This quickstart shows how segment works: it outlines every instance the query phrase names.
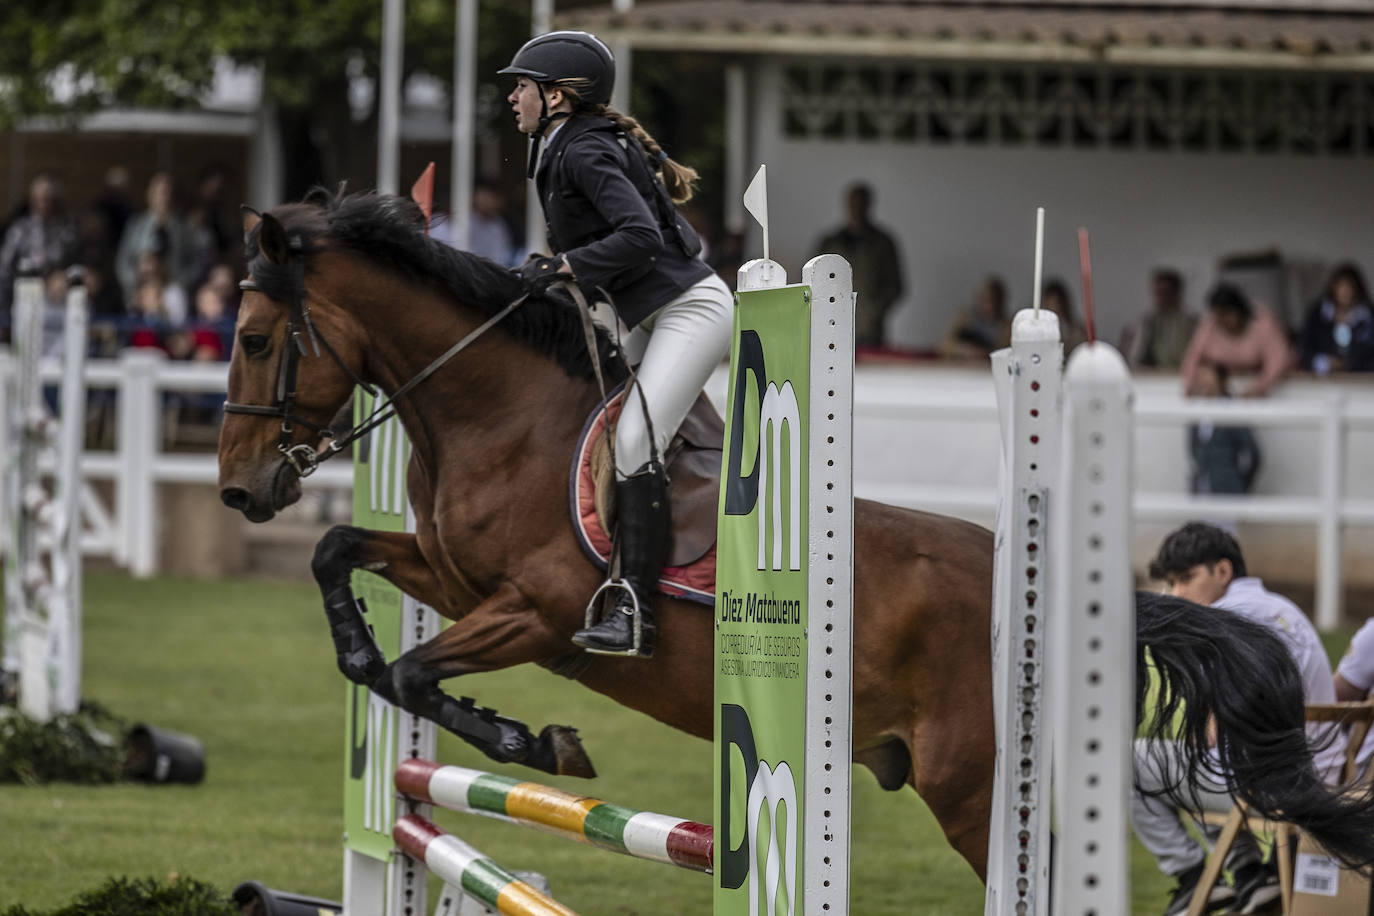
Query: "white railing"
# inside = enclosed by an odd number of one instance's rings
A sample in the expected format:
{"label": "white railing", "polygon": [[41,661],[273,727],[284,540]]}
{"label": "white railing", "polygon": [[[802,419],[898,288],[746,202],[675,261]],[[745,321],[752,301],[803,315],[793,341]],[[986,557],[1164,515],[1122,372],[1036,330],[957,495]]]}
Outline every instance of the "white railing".
{"label": "white railing", "polygon": [[[1349,526],[1374,526],[1374,483],[1357,493],[1346,492],[1347,439],[1353,432],[1374,440],[1374,386],[1292,385],[1285,396],[1261,400],[1188,400],[1179,395],[1175,380],[1147,379],[1137,384],[1137,448],[1146,450],[1160,429],[1205,420],[1287,431],[1304,435],[1303,475],[1316,491],[1307,494],[1290,473],[1267,493],[1242,496],[1202,496],[1165,490],[1138,475],[1134,509],[1139,522],[1178,522],[1198,517],[1313,526],[1316,537],[1316,621],[1324,630],[1338,625],[1341,611],[1342,531]],[[996,504],[996,407],[988,373],[928,366],[895,368],[859,365],[855,390],[855,496],[988,522]],[[117,425],[113,450],[85,452],[80,465],[89,488],[83,499],[85,554],[109,556],[139,577],[157,574],[160,536],[159,484],[216,484],[218,472],[216,455],[175,453],[164,450],[163,394],[226,392],[227,365],[169,361],[156,351],[130,350],[115,360],[89,360],[86,371],[87,388],[117,392]],[[306,481],[308,486],[352,489],[352,465],[341,455]],[[1178,484],[1183,483],[1183,443],[1165,438],[1154,454],[1137,459],[1137,469],[1168,460],[1179,467]],[[716,405],[724,405],[726,380],[723,368],[706,387]],[[113,482],[114,497],[107,509],[97,497],[92,482]],[[7,351],[0,347],[0,372],[14,371]],[[0,538],[9,528],[4,506],[0,503]],[[58,379],[56,363],[44,368],[45,381]],[[10,446],[0,428],[0,455],[9,455]],[[919,483],[922,469],[931,482]]]}
{"label": "white railing", "polygon": [[[127,350],[116,360],[88,360],[85,375],[87,390],[113,390],[116,394],[116,425],[114,449],[86,451],[81,458],[81,471],[87,487],[83,495],[83,554],[109,557],[136,576],[149,577],[158,571],[158,550],[161,538],[159,484],[216,484],[218,475],[217,455],[176,453],[164,450],[163,395],[169,393],[206,393],[223,395],[227,389],[227,364],[171,361],[155,350]],[[321,467],[308,481],[307,485],[352,489],[352,464],[342,458]],[[107,504],[98,494],[93,482],[113,482],[113,499]],[[54,362],[42,365],[44,383],[60,378],[60,366]],[[14,372],[13,362],[7,351],[0,354],[0,372]],[[0,430],[0,456],[11,453],[6,431]],[[9,530],[7,516],[0,530]]]}

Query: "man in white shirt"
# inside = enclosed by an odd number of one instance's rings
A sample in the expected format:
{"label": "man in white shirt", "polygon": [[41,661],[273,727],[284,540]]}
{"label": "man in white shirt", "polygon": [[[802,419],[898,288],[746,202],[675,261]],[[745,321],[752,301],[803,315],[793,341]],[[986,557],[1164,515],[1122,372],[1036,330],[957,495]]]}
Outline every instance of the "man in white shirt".
{"label": "man in white shirt", "polygon": [[[1165,580],[1172,595],[1197,603],[1226,609],[1272,630],[1287,647],[1301,675],[1306,703],[1328,703],[1336,699],[1329,662],[1315,629],[1300,609],[1289,600],[1265,589],[1259,578],[1249,576],[1239,545],[1229,533],[1206,523],[1191,522],[1167,536],[1150,566],[1151,578]],[[1136,833],[1163,871],[1179,881],[1165,916],[1185,912],[1203,868],[1205,849],[1187,832],[1183,814],[1168,799],[1150,795],[1175,781],[1171,749],[1141,739],[1136,742],[1135,763],[1138,786],[1132,795],[1132,819]],[[1229,913],[1255,914],[1279,895],[1278,877],[1273,867],[1264,865],[1255,837],[1243,829],[1225,863],[1234,876],[1234,888],[1217,887],[1212,893],[1213,904],[1232,898]],[[1327,727],[1313,730],[1314,762],[1319,772],[1332,781],[1338,776],[1343,753]],[[1220,778],[1197,798],[1206,809],[1226,812],[1234,803],[1227,784]],[[1209,825],[1199,825],[1214,840],[1220,829]]]}
{"label": "man in white shirt", "polygon": [[[1336,699],[1344,702],[1365,700],[1374,688],[1374,618],[1370,618],[1355,634],[1347,651],[1339,663],[1333,680]],[[1357,766],[1362,773],[1367,767],[1370,759],[1374,754],[1374,730],[1370,731],[1357,755]]]}

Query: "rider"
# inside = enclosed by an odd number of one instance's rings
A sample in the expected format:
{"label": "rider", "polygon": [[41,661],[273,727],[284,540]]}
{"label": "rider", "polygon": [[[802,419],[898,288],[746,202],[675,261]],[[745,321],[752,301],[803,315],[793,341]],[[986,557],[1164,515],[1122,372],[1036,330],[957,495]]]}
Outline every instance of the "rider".
{"label": "rider", "polygon": [[[624,346],[629,353],[644,345],[637,383],[642,403],[626,398],[615,433],[616,536],[625,588],[613,589],[614,607],[602,622],[574,634],[575,644],[601,653],[649,656],[655,631],[649,604],[672,542],[666,478],[661,456],[712,372],[730,349],[733,294],[700,258],[701,241],[673,205],[690,199],[697,172],[672,160],[636,120],[609,107],[615,72],[613,55],[597,37],[582,31],[553,31],[526,42],[501,74],[515,74],[518,83],[508,97],[521,132],[531,135],[530,171],[544,210],[551,258],[533,258],[520,270],[534,293],[564,279],[584,290],[604,290],[631,333]],[[634,639],[638,607],[641,640]]]}

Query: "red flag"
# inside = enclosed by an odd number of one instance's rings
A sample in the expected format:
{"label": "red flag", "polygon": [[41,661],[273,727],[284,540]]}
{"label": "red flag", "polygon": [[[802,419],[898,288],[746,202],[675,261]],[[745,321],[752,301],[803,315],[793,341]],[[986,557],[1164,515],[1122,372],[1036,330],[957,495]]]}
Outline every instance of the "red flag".
{"label": "red flag", "polygon": [[419,205],[425,217],[427,234],[429,230],[432,210],[435,166],[431,161],[421,175],[412,186],[410,193],[413,201]]}

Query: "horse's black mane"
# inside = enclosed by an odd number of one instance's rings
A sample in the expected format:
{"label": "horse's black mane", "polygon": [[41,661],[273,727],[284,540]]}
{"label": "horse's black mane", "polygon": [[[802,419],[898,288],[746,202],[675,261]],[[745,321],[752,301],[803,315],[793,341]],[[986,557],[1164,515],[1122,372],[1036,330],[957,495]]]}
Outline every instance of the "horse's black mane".
{"label": "horse's black mane", "polygon": [[[429,237],[424,230],[424,216],[418,205],[406,198],[369,192],[348,194],[316,188],[299,204],[290,204],[271,211],[287,231],[288,239],[299,236],[309,272],[313,255],[323,251],[347,250],[423,285],[437,285],[487,315],[495,314],[524,292],[523,282],[512,272],[484,257],[452,248]],[[570,297],[560,291],[529,299],[498,325],[519,340],[552,359],[573,377],[592,378],[593,371],[579,314]],[[290,301],[293,281],[290,267],[271,263],[259,250],[257,228],[246,239],[249,274],[264,294],[277,301]],[[607,333],[598,326],[597,343],[603,371],[611,382],[622,380],[626,372]]]}

